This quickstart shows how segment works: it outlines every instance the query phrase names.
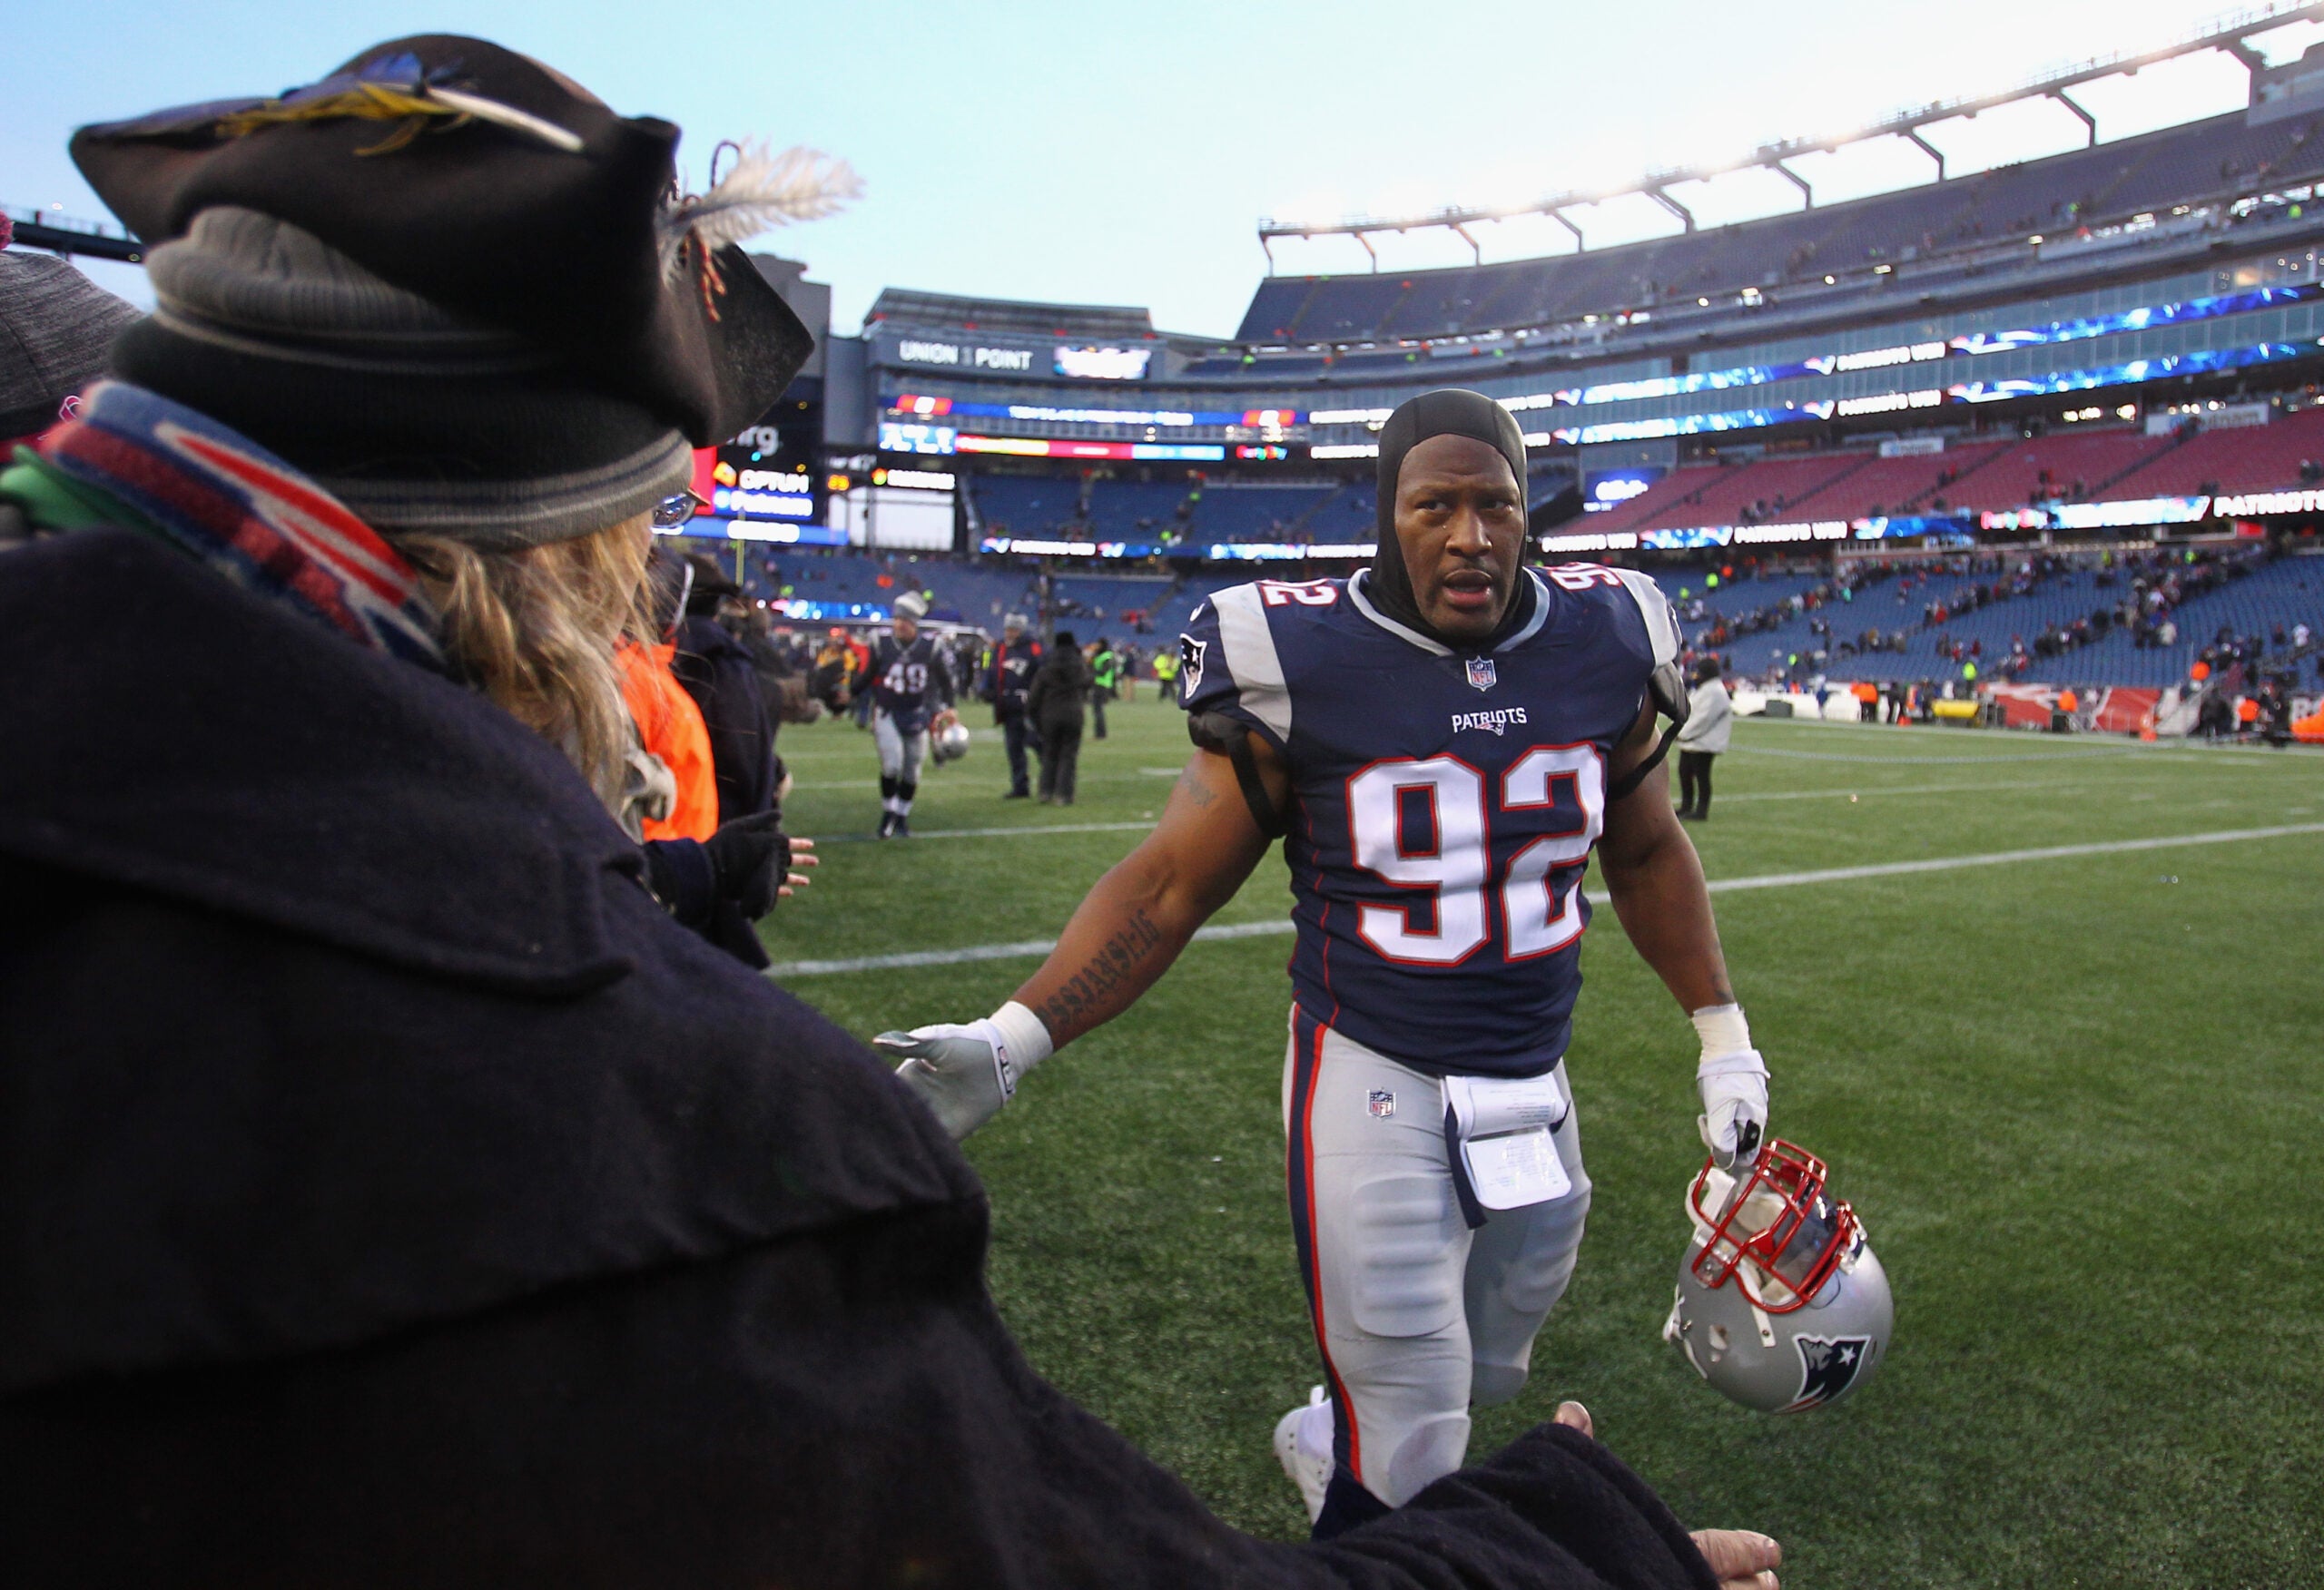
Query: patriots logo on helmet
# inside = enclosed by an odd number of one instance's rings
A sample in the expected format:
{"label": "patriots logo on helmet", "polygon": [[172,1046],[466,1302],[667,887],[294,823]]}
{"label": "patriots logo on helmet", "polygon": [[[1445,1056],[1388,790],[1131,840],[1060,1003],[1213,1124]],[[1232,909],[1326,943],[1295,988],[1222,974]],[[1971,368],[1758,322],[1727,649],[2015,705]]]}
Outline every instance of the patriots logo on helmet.
{"label": "patriots logo on helmet", "polygon": [[1472,658],[1466,660],[1466,676],[1468,683],[1480,692],[1490,691],[1497,682],[1497,672],[1495,662],[1490,658]]}
{"label": "patriots logo on helmet", "polygon": [[1182,633],[1179,644],[1180,682],[1180,699],[1182,702],[1191,700],[1199,689],[1208,643]]}
{"label": "patriots logo on helmet", "polygon": [[1862,1336],[1826,1338],[1802,1335],[1794,1339],[1804,1368],[1799,1395],[1779,1412],[1799,1411],[1839,1399],[1852,1387],[1872,1352],[1871,1338]]}

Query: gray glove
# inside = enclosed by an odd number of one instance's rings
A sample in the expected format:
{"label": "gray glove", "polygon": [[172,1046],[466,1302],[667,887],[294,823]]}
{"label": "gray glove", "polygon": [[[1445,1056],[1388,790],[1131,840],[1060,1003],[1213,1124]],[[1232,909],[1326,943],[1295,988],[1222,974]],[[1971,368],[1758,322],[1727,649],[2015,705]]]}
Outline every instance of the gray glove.
{"label": "gray glove", "polygon": [[988,1018],[967,1024],[941,1024],[881,1034],[872,1041],[882,1048],[903,1058],[896,1075],[921,1098],[957,1142],[991,1120],[1014,1094],[1018,1082],[1052,1052],[1049,1032],[1033,1012],[1012,1000]]}

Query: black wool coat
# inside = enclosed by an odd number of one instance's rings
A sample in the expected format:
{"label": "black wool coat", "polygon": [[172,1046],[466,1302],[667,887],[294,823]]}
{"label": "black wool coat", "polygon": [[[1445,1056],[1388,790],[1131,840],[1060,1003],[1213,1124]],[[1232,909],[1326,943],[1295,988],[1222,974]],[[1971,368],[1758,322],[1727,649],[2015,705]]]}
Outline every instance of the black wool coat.
{"label": "black wool coat", "polygon": [[[661,914],[635,881],[636,854],[559,755],[478,696],[271,606],[136,534],[93,529],[0,556],[0,1561],[10,1586],[711,1586],[1710,1585],[1668,1511],[1600,1446],[1546,1428],[1328,1546],[1263,1544],[1225,1527],[1175,1480],[1029,1369],[985,1292],[986,1199],[937,1124],[861,1044]],[[85,615],[101,611],[116,642],[90,646]]]}
{"label": "black wool coat", "polygon": [[1026,702],[1026,714],[1041,732],[1056,732],[1083,727],[1086,721],[1085,704],[1092,678],[1088,663],[1077,649],[1070,647],[1053,647],[1034,674]]}
{"label": "black wool coat", "polygon": [[671,672],[702,712],[710,742],[721,823],[773,809],[777,781],[775,750],[778,719],[752,653],[712,617],[698,615],[685,619],[679,627]]}

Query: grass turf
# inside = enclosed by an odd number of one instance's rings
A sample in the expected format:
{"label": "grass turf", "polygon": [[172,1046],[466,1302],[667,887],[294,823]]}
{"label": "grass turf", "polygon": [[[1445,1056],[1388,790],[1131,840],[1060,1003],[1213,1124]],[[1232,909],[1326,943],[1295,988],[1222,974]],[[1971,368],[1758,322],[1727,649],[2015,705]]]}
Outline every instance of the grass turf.
{"label": "grass turf", "polygon": [[[1787,1585],[2277,1585],[2324,1583],[2324,1257],[2295,1173],[2324,1130],[2316,946],[2324,925],[2324,833],[1722,893],[1717,908],[1734,978],[1773,1070],[1774,1127],[1824,1156],[1865,1219],[1897,1292],[1898,1330],[1879,1377],[1842,1407],[1779,1421],[1726,1405],[1658,1338],[1686,1232],[1679,1195],[1695,1163],[1692,1032],[1605,911],[1590,935],[1571,1065],[1596,1197],[1578,1276],[1536,1347],[1532,1384],[1512,1406],[1479,1414],[1471,1453],[1482,1456],[1571,1396],[1689,1523],[1767,1529],[1786,1542]],[[1139,1006],[1030,1077],[1013,1107],[967,1146],[994,1200],[993,1292],[1036,1366],[1247,1530],[1297,1538],[1305,1521],[1267,1446],[1273,1420],[1317,1379],[1281,1190],[1280,1086],[1288,937],[1196,944]],[[1693,832],[1713,879],[2324,820],[2324,760],[2027,735],[1745,721],[1718,769],[1714,819]],[[911,842],[860,843],[877,819],[870,738],[843,723],[786,730],[795,829],[826,839],[818,881],[767,925],[778,962],[1046,938],[1158,810],[1186,746],[1181,717],[1147,693],[1083,751],[1081,801],[1068,811],[1009,801],[996,731],[923,784]],[[858,1033],[985,1014],[1032,968],[1031,959],[787,978],[789,986]],[[1277,855],[1217,920],[1281,918],[1288,898]],[[1134,824],[1085,832],[993,833],[991,829]]]}

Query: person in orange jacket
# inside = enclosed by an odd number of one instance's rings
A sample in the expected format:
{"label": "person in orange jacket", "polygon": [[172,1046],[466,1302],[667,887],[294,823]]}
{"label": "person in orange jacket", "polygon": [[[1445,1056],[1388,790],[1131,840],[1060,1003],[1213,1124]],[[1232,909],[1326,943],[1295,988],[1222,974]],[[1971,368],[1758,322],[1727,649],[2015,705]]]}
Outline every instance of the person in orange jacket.
{"label": "person in orange jacket", "polygon": [[668,815],[644,819],[642,838],[647,841],[678,839],[706,840],[718,829],[719,813],[714,766],[707,729],[698,706],[672,673],[676,626],[684,609],[694,571],[689,564],[657,545],[651,555],[642,603],[649,611],[655,638],[650,643],[625,633],[616,652],[624,695],[644,751],[661,761],[676,783]]}
{"label": "person in orange jacket", "polygon": [[699,708],[670,672],[675,646],[665,642],[647,646],[625,638],[616,653],[625,700],[637,727],[643,749],[664,762],[675,782],[675,792],[666,818],[645,817],[641,836],[647,840],[675,839],[708,839],[718,827],[717,796],[708,733]]}

